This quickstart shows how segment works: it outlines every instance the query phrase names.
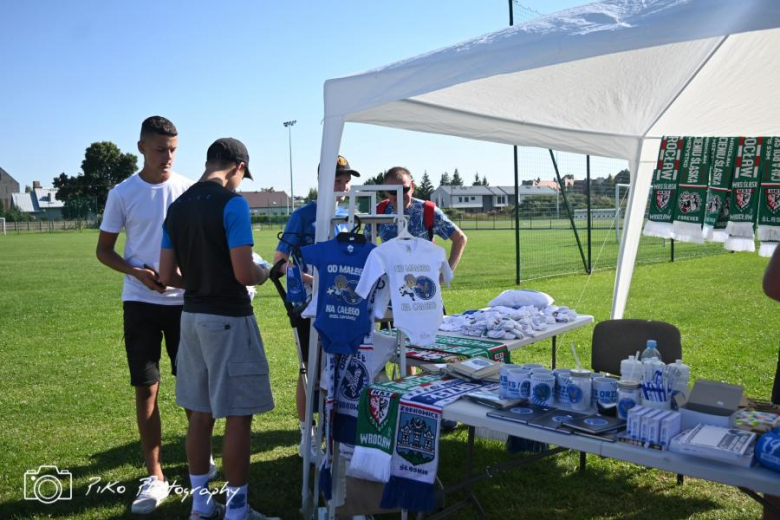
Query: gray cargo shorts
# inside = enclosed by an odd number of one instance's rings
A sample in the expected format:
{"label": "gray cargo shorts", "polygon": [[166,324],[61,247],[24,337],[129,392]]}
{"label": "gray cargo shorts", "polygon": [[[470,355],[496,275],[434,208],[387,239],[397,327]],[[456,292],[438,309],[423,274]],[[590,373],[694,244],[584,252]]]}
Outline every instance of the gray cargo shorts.
{"label": "gray cargo shorts", "polygon": [[274,408],[269,376],[269,369],[259,329],[254,316],[236,317],[183,312],[181,319],[181,337],[177,357],[176,403],[186,409],[211,414],[215,419],[230,416],[245,416],[268,412]]}

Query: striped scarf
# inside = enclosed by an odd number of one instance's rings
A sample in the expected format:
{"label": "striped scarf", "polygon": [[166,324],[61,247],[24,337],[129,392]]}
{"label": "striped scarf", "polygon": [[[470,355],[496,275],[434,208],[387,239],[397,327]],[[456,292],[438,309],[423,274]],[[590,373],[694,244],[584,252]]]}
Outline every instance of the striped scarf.
{"label": "striped scarf", "polygon": [[760,252],[762,256],[771,257],[777,244],[780,240],[780,137],[765,138],[762,162],[762,179],[758,212],[757,229],[758,237],[761,242]]}
{"label": "striped scarf", "polygon": [[739,139],[735,137],[719,137],[710,139],[710,175],[706,203],[706,212],[702,232],[704,239],[724,243],[728,237],[725,231],[729,214],[729,198],[733,171]]}
{"label": "striped scarf", "polygon": [[673,214],[673,238],[678,241],[703,243],[702,226],[705,216],[705,200],[708,187],[710,137],[685,137],[680,172],[680,181],[677,200]]}
{"label": "striped scarf", "polygon": [[657,167],[654,173],[651,189],[651,199],[648,220],[643,231],[643,235],[668,239],[673,237],[673,209],[676,205],[679,180],[680,159],[684,140],[680,137],[674,137],[664,136],[661,142]]}
{"label": "striped scarf", "polygon": [[754,223],[755,223],[758,206],[760,179],[760,166],[763,137],[740,137],[733,177],[729,208],[730,212],[726,232],[729,236],[725,244],[726,249],[732,251],[755,251],[755,246]]}

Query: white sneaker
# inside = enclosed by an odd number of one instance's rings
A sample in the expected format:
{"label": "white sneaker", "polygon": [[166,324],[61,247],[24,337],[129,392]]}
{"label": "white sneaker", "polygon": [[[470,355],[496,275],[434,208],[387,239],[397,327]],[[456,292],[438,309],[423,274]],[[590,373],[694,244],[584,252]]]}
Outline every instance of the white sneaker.
{"label": "white sneaker", "polygon": [[209,467],[208,476],[208,480],[211,481],[215,479],[217,475],[218,470],[216,464],[213,462],[211,462]]}
{"label": "white sneaker", "polygon": [[159,481],[155,475],[147,478],[138,495],[133,502],[131,506],[131,512],[137,514],[147,514],[153,512],[158,506],[162,502],[169,496],[170,489],[167,481]]}
{"label": "white sneaker", "polygon": [[225,509],[225,505],[215,502],[215,508],[213,512],[209,515],[207,515],[198,511],[192,511],[189,517],[189,520],[221,520],[224,518],[226,507]]}
{"label": "white sneaker", "polygon": [[258,512],[250,507],[247,511],[247,515],[245,516],[244,520],[281,520],[281,517],[268,517]]}
{"label": "white sneaker", "polygon": [[[321,448],[317,446],[313,439],[310,446],[310,460],[316,460],[319,455],[321,451]],[[304,439],[302,435],[298,450],[299,457],[303,458],[304,450]]]}

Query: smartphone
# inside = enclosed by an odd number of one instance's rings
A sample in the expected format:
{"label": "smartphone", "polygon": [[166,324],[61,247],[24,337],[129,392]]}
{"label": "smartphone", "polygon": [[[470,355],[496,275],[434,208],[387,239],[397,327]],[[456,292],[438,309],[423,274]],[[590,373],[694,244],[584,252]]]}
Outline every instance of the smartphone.
{"label": "smartphone", "polygon": [[159,286],[161,288],[166,288],[166,286],[159,281],[160,276],[158,272],[152,267],[147,264],[143,264],[143,268],[149,270],[153,272],[157,279],[153,281],[155,282],[155,284]]}

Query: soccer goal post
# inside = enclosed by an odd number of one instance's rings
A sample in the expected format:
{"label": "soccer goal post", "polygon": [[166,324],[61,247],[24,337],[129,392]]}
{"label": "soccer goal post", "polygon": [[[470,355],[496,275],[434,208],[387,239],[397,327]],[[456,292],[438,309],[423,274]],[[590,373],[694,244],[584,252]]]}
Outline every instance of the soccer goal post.
{"label": "soccer goal post", "polygon": [[[630,184],[620,183],[615,183],[615,217],[614,215],[615,222],[615,232],[616,242],[620,243],[621,237],[620,239],[621,232],[620,228],[622,204],[629,192]],[[625,190],[623,195],[621,197],[621,189]]]}

